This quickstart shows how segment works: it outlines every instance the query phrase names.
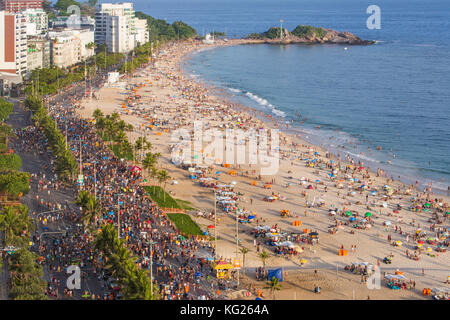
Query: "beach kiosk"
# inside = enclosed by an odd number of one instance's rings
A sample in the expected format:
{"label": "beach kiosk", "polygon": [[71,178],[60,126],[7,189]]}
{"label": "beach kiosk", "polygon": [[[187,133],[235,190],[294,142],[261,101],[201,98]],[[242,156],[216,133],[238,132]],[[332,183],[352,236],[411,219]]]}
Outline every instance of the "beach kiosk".
{"label": "beach kiosk", "polygon": [[220,261],[218,262],[217,262],[214,268],[216,271],[217,280],[218,279],[230,279],[231,277],[230,270],[234,269],[234,266],[231,264],[225,261]]}

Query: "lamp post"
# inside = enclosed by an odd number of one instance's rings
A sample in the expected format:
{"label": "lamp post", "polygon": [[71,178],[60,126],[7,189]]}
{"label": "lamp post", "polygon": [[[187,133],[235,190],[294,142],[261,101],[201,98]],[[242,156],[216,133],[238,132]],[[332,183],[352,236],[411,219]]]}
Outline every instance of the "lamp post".
{"label": "lamp post", "polygon": [[280,20],[280,42],[282,40],[283,32],[282,23],[285,21],[281,19]]}
{"label": "lamp post", "polygon": [[153,262],[153,245],[157,242],[149,241],[145,243],[150,246],[150,269],[151,287],[151,294],[153,298],[153,296]]}
{"label": "lamp post", "polygon": [[[82,176],[82,141],[84,140],[79,139],[77,140],[71,140],[74,142],[79,142],[80,144],[80,148],[79,153],[80,151],[79,160],[79,171],[80,169],[79,175]],[[82,185],[85,183],[81,184],[80,182],[80,189],[82,189]]]}
{"label": "lamp post", "polygon": [[117,226],[118,230],[118,239],[120,239],[120,203],[119,196],[123,196],[123,193],[118,193],[120,194],[116,194],[114,195],[118,196],[118,211],[117,216],[118,228]]}
{"label": "lamp post", "polygon": [[213,189],[214,193],[214,221],[215,239],[215,247],[214,253],[215,262],[217,259],[217,204],[217,194],[215,189]]}

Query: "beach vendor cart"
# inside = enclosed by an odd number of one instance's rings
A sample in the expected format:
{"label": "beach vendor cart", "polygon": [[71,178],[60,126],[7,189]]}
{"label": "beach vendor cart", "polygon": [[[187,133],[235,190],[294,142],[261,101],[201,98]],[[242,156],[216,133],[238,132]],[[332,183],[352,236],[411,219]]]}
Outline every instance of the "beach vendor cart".
{"label": "beach vendor cart", "polygon": [[231,264],[227,262],[222,260],[222,261],[217,262],[214,268],[216,271],[217,280],[218,279],[230,279],[231,277],[231,270],[235,267]]}

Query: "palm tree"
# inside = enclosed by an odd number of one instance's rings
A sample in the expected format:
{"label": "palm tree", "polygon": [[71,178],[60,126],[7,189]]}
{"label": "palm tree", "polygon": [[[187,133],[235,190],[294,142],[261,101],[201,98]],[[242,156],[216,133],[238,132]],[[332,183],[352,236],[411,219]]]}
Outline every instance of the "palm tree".
{"label": "palm tree", "polygon": [[275,291],[277,291],[281,290],[282,285],[279,283],[279,279],[275,277],[272,277],[271,281],[267,282],[267,286],[263,288],[268,289],[269,289],[273,296],[273,300],[275,300]]}
{"label": "palm tree", "polygon": [[14,211],[12,207],[5,207],[3,211],[0,216],[0,228],[3,230],[5,238],[5,244],[9,244],[9,243],[12,239],[16,233],[17,226],[19,225],[20,221],[19,217]]}
{"label": "palm tree", "polygon": [[93,113],[93,117],[96,121],[97,122],[104,117],[104,116],[103,112],[99,109],[97,108]]}
{"label": "palm tree", "polygon": [[158,174],[158,179],[160,183],[164,182],[164,188],[163,186],[164,196],[164,203],[165,201],[165,193],[166,195],[165,189],[167,181],[168,180],[171,178],[166,170],[160,170]]}
{"label": "palm tree", "polygon": [[262,253],[259,253],[259,256],[263,264],[264,271],[266,268],[266,261],[269,257],[270,258],[268,254],[264,249]]}
{"label": "palm tree", "polygon": [[250,251],[247,248],[243,247],[241,248],[240,249],[240,250],[243,256],[243,276],[245,276],[245,262],[246,254]]}
{"label": "palm tree", "polygon": [[84,190],[79,193],[78,197],[75,202],[76,204],[81,206],[83,214],[82,213],[81,221],[83,221],[86,226],[90,225],[98,219],[98,216],[101,212],[101,208],[100,204],[97,200],[94,195],[90,194],[88,191]]}

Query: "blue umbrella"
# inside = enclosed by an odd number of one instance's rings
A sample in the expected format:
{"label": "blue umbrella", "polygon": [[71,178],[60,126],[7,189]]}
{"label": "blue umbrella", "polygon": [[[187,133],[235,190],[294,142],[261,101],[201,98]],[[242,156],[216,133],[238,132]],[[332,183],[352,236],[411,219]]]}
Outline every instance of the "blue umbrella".
{"label": "blue umbrella", "polygon": [[217,170],[216,174],[220,174],[222,172],[218,171]]}
{"label": "blue umbrella", "polygon": [[248,215],[248,219],[253,219],[256,217],[254,215],[250,215],[249,217]]}
{"label": "blue umbrella", "polygon": [[258,297],[254,300],[263,300],[259,297]]}

